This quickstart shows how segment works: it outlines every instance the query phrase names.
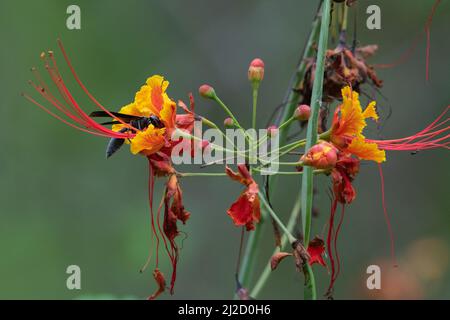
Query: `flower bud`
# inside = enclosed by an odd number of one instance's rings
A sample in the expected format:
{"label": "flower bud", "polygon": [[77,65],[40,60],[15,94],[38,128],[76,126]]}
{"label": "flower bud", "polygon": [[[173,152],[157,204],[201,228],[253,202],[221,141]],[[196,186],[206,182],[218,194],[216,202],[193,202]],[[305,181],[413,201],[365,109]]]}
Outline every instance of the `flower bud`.
{"label": "flower bud", "polygon": [[199,94],[204,98],[210,99],[214,99],[216,96],[216,94],[214,88],[209,85],[205,84],[199,87]]}
{"label": "flower bud", "polygon": [[225,122],[223,122],[225,127],[228,128],[233,128],[235,127],[234,120],[232,118],[228,117],[223,121]]}
{"label": "flower bud", "polygon": [[272,125],[267,128],[267,133],[268,137],[273,137],[277,135],[278,133],[278,126],[274,125]]}
{"label": "flower bud", "polygon": [[306,165],[314,167],[318,169],[327,169],[331,168],[335,166],[337,161],[337,149],[332,144],[322,141],[312,147],[302,156],[300,160]]}
{"label": "flower bud", "polygon": [[248,77],[249,81],[253,84],[258,84],[263,80],[264,76],[264,63],[261,59],[257,58],[250,63],[250,65],[248,71]]}
{"label": "flower bud", "polygon": [[297,120],[303,121],[307,121],[309,119],[311,110],[310,106],[306,105],[307,104],[304,104],[300,105],[295,109],[293,117]]}

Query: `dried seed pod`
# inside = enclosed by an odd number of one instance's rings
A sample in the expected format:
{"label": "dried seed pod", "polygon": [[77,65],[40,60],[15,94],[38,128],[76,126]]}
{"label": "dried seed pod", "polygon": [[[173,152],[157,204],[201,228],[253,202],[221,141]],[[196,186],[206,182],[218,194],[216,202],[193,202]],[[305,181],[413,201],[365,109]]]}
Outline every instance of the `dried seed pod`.
{"label": "dried seed pod", "polygon": [[310,257],[307,251],[300,241],[296,241],[292,244],[294,251],[293,249],[293,254],[296,266],[298,272],[302,272],[304,264],[307,263]]}

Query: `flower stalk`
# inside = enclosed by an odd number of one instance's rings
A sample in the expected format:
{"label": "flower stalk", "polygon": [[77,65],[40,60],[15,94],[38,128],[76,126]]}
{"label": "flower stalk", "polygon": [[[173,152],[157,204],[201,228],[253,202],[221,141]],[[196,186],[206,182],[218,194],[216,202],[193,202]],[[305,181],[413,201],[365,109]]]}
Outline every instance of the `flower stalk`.
{"label": "flower stalk", "polygon": [[[311,114],[308,122],[307,129],[305,150],[309,150],[317,142],[318,136],[317,132],[319,111],[321,106],[323,88],[324,70],[325,54],[327,47],[330,20],[331,0],[324,0],[323,7],[318,48],[314,81],[311,102]],[[313,168],[305,165],[302,177],[301,200],[301,208],[304,243],[307,248],[310,237],[313,197]],[[307,275],[305,281],[305,286],[304,295],[305,299],[316,299],[316,291],[313,271],[310,267],[306,267]]]}
{"label": "flower stalk", "polygon": [[[307,64],[307,58],[311,57],[314,53],[314,49],[313,45],[318,36],[319,32],[320,11],[322,4],[320,4],[315,17],[313,20],[310,34],[294,74],[290,82],[285,99],[286,105],[280,119],[276,122],[283,124],[285,124],[280,132],[280,136],[279,138],[280,144],[286,143],[289,126],[293,121],[289,121],[292,117],[295,109],[300,99],[300,95],[296,88],[298,88],[305,75]],[[262,230],[264,225],[262,220],[253,232],[250,234],[244,255],[243,263],[241,267],[241,283],[245,286],[249,286],[250,271],[254,262],[257,252],[257,248],[256,244],[261,236]],[[257,284],[259,283],[261,288],[267,280],[270,273],[265,271],[265,277],[261,277]],[[269,185],[273,185],[276,181],[276,177],[271,177],[269,180]],[[291,148],[295,149],[302,143],[295,142]],[[252,292],[252,297],[256,298],[259,291]],[[293,216],[291,215],[291,220]]]}

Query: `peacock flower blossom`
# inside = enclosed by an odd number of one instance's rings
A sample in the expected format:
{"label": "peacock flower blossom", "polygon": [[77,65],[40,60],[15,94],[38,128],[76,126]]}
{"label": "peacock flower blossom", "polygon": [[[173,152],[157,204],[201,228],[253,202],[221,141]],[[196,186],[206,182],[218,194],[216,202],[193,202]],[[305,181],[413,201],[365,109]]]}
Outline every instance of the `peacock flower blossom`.
{"label": "peacock flower blossom", "polygon": [[342,94],[343,102],[335,111],[329,138],[332,143],[342,151],[353,155],[362,160],[370,160],[380,163],[386,160],[385,150],[402,151],[419,151],[439,148],[450,149],[448,140],[450,127],[448,125],[449,118],[444,118],[450,108],[449,106],[429,125],[422,130],[413,135],[407,137],[396,139],[386,139],[382,140],[368,139],[362,134],[363,130],[367,125],[366,119],[378,120],[378,116],[375,109],[376,102],[372,101],[363,112],[359,99],[359,94],[348,86],[342,89]]}
{"label": "peacock flower blossom", "polygon": [[[170,83],[159,75],[155,75],[148,78],[145,83],[136,94],[133,102],[121,108],[119,113],[143,117],[147,117],[154,116],[158,117],[165,127],[157,128],[151,125],[144,129],[138,131],[134,137],[126,141],[130,146],[130,151],[134,154],[140,154],[148,156],[157,152],[165,145],[169,143],[170,137],[175,129],[176,115],[176,103],[168,97],[166,91]],[[112,126],[112,130],[118,132],[124,128],[124,125],[119,123]]]}
{"label": "peacock flower blossom", "polygon": [[247,187],[246,188],[235,202],[230,207],[227,212],[236,226],[246,226],[247,231],[254,230],[255,228],[255,223],[258,223],[261,215],[260,210],[260,203],[258,195],[259,188],[258,185],[252,177],[245,164],[238,164],[238,172],[235,172],[227,166],[226,171],[227,175],[233,180],[237,181]]}
{"label": "peacock flower blossom", "polygon": [[[328,139],[339,149],[338,159],[331,171],[331,176],[333,187],[333,197],[328,225],[327,248],[331,269],[331,277],[328,294],[332,293],[334,284],[340,272],[340,263],[337,248],[337,240],[344,217],[345,205],[353,202],[356,197],[356,192],[352,184],[353,180],[359,171],[360,160],[371,160],[378,163],[381,180],[382,202],[383,210],[389,232],[391,245],[391,253],[395,262],[394,243],[392,231],[384,200],[384,180],[380,163],[386,160],[385,150],[400,151],[417,151],[440,148],[450,149],[448,140],[450,136],[448,122],[450,118],[445,118],[450,107],[449,106],[430,124],[422,130],[413,135],[399,139],[379,140],[367,139],[362,133],[367,124],[366,119],[378,120],[378,116],[375,110],[375,102],[371,102],[363,112],[357,92],[353,91],[348,86],[342,89],[343,103],[336,109]],[[335,220],[338,203],[342,206],[339,222],[335,228]]]}
{"label": "peacock flower blossom", "polygon": [[[171,156],[172,149],[178,144],[183,142],[183,139],[175,140],[171,139],[172,134],[176,129],[189,132],[193,130],[195,117],[193,98],[190,94],[190,109],[181,100],[178,105],[186,113],[177,115],[176,110],[177,105],[166,93],[169,83],[160,75],[150,76],[135,95],[134,101],[120,109],[121,114],[143,117],[155,116],[162,122],[162,128],[157,128],[151,124],[145,128],[137,128],[126,122],[107,109],[89,92],[76,73],[61,42],[58,39],[58,45],[67,64],[76,82],[95,106],[112,118],[112,122],[102,124],[98,123],[83,109],[69,90],[59,71],[53,51],[41,54],[46,70],[58,93],[58,98],[45,82],[36,68],[31,69],[37,81],[29,81],[32,86],[40,96],[56,109],[54,111],[46,107],[27,94],[23,94],[25,98],[58,120],[75,129],[97,136],[110,138],[121,139],[130,144],[130,151],[134,154],[144,155],[148,160],[149,166],[149,178],[148,189],[151,218],[152,239],[156,239],[156,259],[153,275],[159,289],[148,299],[154,299],[165,290],[165,277],[159,269],[159,243],[163,242],[172,266],[172,273],[169,292],[173,293],[176,276],[177,263],[179,259],[179,252],[175,239],[179,234],[177,222],[186,223],[190,215],[184,208],[181,189],[176,172],[172,165]],[[155,177],[167,177],[166,189],[157,216],[153,210],[153,198]],[[164,215],[162,223],[159,219],[164,205]],[[113,124],[111,129],[106,124]]]}
{"label": "peacock flower blossom", "polygon": [[363,160],[371,160],[380,163],[386,160],[385,151],[379,149],[376,143],[367,141],[362,133],[367,124],[366,119],[371,118],[378,121],[378,116],[375,109],[376,102],[372,101],[363,112],[359,99],[359,94],[346,85],[341,91],[343,100],[342,104],[336,108],[333,119],[330,137],[330,141],[341,150],[352,154]]}

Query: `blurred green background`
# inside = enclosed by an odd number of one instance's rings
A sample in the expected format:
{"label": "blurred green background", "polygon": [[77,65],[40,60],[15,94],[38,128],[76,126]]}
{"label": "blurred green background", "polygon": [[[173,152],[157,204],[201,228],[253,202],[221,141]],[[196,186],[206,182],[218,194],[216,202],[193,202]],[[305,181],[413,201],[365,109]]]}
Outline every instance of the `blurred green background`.
{"label": "blurred green background", "polygon": [[[137,272],[145,261],[150,243],[149,213],[147,198],[147,164],[144,158],[132,156],[126,149],[107,161],[104,157],[106,140],[75,131],[56,121],[20,96],[21,91],[32,92],[26,81],[31,78],[30,67],[40,65],[39,52],[53,48],[62,66],[63,62],[56,48],[56,38],[61,37],[79,75],[97,99],[114,110],[132,100],[135,92],[150,74],[162,74],[170,81],[169,94],[174,99],[185,99],[204,82],[210,83],[244,123],[250,123],[251,94],[246,75],[248,64],[254,57],[261,57],[266,62],[266,76],[261,88],[258,121],[262,126],[282,99],[306,38],[317,1],[282,0],[214,1],[46,1],[0,0],[1,67],[0,82],[1,149],[0,154],[0,298],[44,298],[71,299],[83,297],[145,298],[156,288],[150,270],[143,274]],[[388,152],[388,161],[384,166],[387,205],[395,234],[400,269],[395,271],[389,258],[389,240],[382,210],[379,178],[376,165],[366,164],[356,181],[358,199],[348,208],[339,243],[343,271],[336,285],[336,298],[450,298],[449,235],[450,217],[448,153],[440,150],[413,155]],[[224,212],[239,194],[237,185],[225,178],[192,178],[182,180],[186,206],[193,216],[182,230],[188,234],[182,250],[174,299],[226,299],[232,297],[235,286],[233,277],[240,232]],[[378,71],[385,84],[381,92],[388,100],[375,95],[383,111],[392,108],[392,115],[383,128],[382,137],[400,137],[414,133],[433,120],[449,104],[450,2],[443,0],[434,18],[431,35],[430,82],[425,82],[425,42],[423,37],[409,61],[395,68]],[[371,63],[389,63],[397,59],[423,29],[433,1],[360,1],[357,9],[351,9],[351,16],[358,12],[358,39],[361,44],[378,43],[380,50]],[[290,263],[283,263],[270,279],[260,298],[302,299],[303,280]],[[285,177],[280,184],[273,204],[286,222],[300,183],[299,178]],[[313,223],[313,233],[320,234],[329,213],[328,183],[324,178],[317,182],[322,191],[316,201],[321,215]],[[367,265],[382,264],[382,293],[365,291]],[[369,4],[378,4],[382,11],[382,29],[372,31],[365,28],[365,10]],[[67,290],[65,269],[72,264],[80,265],[82,272],[82,290]],[[71,3],[81,6],[82,30],[66,30],[66,9]],[[225,116],[219,108],[196,95],[198,112],[220,123]],[[273,237],[267,232],[253,273],[256,278],[272,251]],[[62,71],[78,99],[89,111],[93,107],[79,90],[65,67]],[[315,266],[319,295],[325,293],[329,278],[326,269]],[[170,273],[164,258],[163,271]],[[160,180],[156,200],[162,193]]]}

